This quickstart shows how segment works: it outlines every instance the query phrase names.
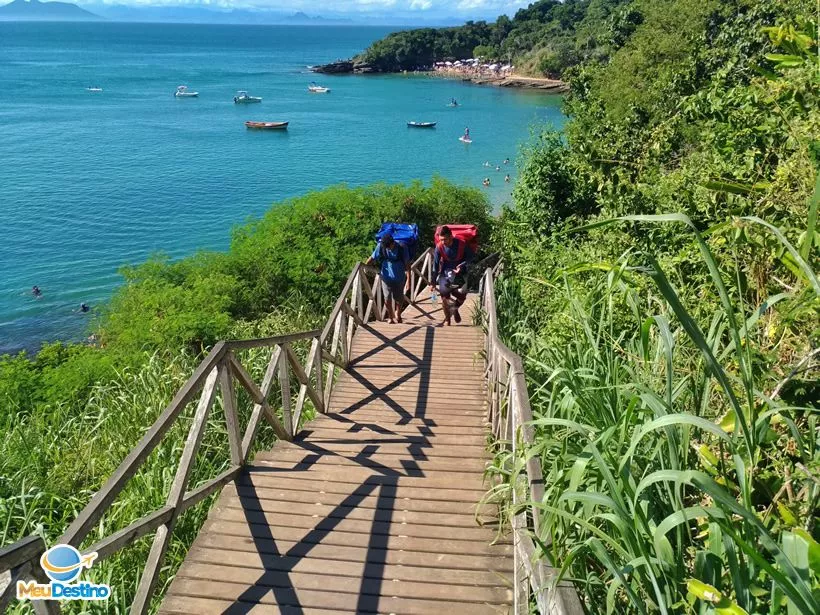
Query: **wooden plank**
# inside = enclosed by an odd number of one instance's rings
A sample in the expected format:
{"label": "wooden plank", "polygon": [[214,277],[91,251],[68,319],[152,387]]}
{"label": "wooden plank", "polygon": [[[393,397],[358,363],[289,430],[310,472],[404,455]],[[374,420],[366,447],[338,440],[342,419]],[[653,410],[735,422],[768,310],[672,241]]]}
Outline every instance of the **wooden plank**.
{"label": "wooden plank", "polygon": [[[381,513],[372,509],[361,509],[370,514],[364,519],[333,518],[319,519],[314,515],[301,514],[297,511],[286,514],[280,514],[261,511],[217,506],[210,515],[213,520],[231,521],[237,523],[260,524],[275,528],[284,527],[303,530],[303,536],[308,531],[331,523],[334,530],[370,536],[380,536],[385,535],[468,541],[486,544],[495,537],[495,529],[491,527],[454,527],[416,524],[404,524],[378,520]],[[510,538],[502,538],[501,542],[508,543]]]}
{"label": "wooden plank", "polygon": [[312,330],[263,338],[244,340],[232,340],[224,342],[226,349],[231,351],[264,347],[271,347],[287,343],[305,340],[318,337],[322,331],[319,330]]}
{"label": "wooden plank", "polygon": [[339,417],[340,420],[333,420],[313,421],[305,426],[301,432],[305,437],[330,438],[358,437],[365,438],[424,438],[429,439],[435,443],[446,443],[450,441],[478,444],[487,443],[489,435],[485,426],[479,423],[472,425],[446,426],[442,425],[426,426],[418,423],[403,425],[382,425],[364,422],[357,422],[350,417],[334,414],[327,417]]}
{"label": "wooden plank", "polygon": [[[287,492],[301,492],[313,494],[338,494],[347,496],[353,493],[360,483],[349,483],[333,482],[326,479],[317,484],[316,477],[305,476],[301,478],[286,478],[261,472],[243,474],[237,481],[237,485],[244,486],[252,485],[257,487]],[[382,481],[378,483],[390,489],[390,493],[383,496],[387,499],[435,500],[449,502],[462,502],[475,505],[485,494],[486,490],[478,488],[428,488],[424,479],[414,479],[410,478],[393,484],[389,481]]]}
{"label": "wooden plank", "polygon": [[455,586],[390,579],[372,579],[372,582],[352,583],[349,577],[328,574],[318,575],[296,572],[283,575],[245,568],[199,563],[192,563],[180,571],[178,578],[209,580],[215,583],[227,582],[260,587],[298,588],[299,595],[303,590],[359,594],[379,596],[386,590],[392,596],[398,598],[416,598],[428,600],[452,600],[469,603],[476,602],[510,603],[512,593],[508,589],[495,586]]}
{"label": "wooden plank", "polygon": [[[233,601],[210,598],[187,596],[179,596],[170,594],[165,599],[158,613],[160,615],[224,615],[237,608],[237,603]],[[337,609],[315,609],[298,606],[293,607],[255,604],[242,604],[241,613],[248,615],[339,615],[346,613],[355,613],[355,611],[344,611]]]}
{"label": "wooden plank", "polygon": [[[474,446],[461,444],[455,444],[434,447],[431,443],[419,442],[411,443],[340,442],[336,440],[323,445],[311,440],[307,442],[294,442],[287,450],[301,451],[305,454],[313,454],[318,450],[326,450],[336,454],[348,456],[355,456],[359,454],[370,456],[375,455],[392,455],[410,457],[417,461],[435,460],[448,458],[465,459],[490,459],[485,445]],[[285,450],[285,443],[277,443],[277,450]]]}
{"label": "wooden plank", "polygon": [[[398,536],[387,534],[377,535],[347,532],[337,529],[330,531],[296,528],[287,526],[287,517],[283,516],[277,526],[272,527],[265,524],[253,524],[216,519],[208,521],[203,530],[210,535],[233,536],[254,541],[275,541],[276,547],[284,553],[318,544],[381,550],[389,549],[411,552],[450,554],[468,557],[487,554],[487,547],[484,541],[469,541],[438,538],[434,539],[415,536]],[[512,553],[511,544],[494,545],[494,552],[510,557]]]}
{"label": "wooden plank", "polygon": [[[459,514],[449,513],[417,511],[393,510],[390,517],[392,523],[403,524],[428,525],[435,525],[441,527],[466,527],[475,526],[475,516],[471,513],[463,513]],[[220,500],[220,506],[252,511],[262,511],[284,515],[293,514],[294,506],[289,502],[277,500],[240,498],[234,493],[226,493]],[[375,506],[363,507],[322,504],[316,504],[308,512],[313,514],[317,519],[322,518],[363,520],[373,518]],[[488,517],[487,523],[492,522]],[[202,535],[203,540],[207,537]]]}
{"label": "wooden plank", "polygon": [[348,380],[338,383],[333,395],[345,399],[351,398],[360,401],[383,396],[392,399],[397,398],[414,401],[422,401],[435,400],[446,406],[452,404],[467,406],[473,409],[479,410],[483,408],[485,397],[482,391],[472,387],[462,385],[448,386],[446,382],[433,382],[421,385],[417,382],[410,381],[397,386],[392,381],[380,386],[375,383],[366,385]]}
{"label": "wooden plank", "polygon": [[41,555],[45,550],[45,544],[41,536],[36,535],[32,535],[4,547],[0,549],[0,571],[7,571],[20,566],[26,562],[35,560],[38,562]]}
{"label": "wooden plank", "polygon": [[481,410],[453,408],[445,404],[437,404],[426,403],[418,404],[414,401],[405,399],[390,399],[391,403],[378,399],[364,403],[360,400],[355,402],[354,398],[339,397],[338,401],[334,400],[330,406],[329,411],[347,417],[361,418],[368,417],[387,421],[387,425],[392,420],[397,421],[406,419],[408,415],[417,421],[430,420],[443,425],[447,424],[456,425],[485,425],[485,412]]}
{"label": "wooden plank", "polygon": [[[508,571],[470,570],[438,567],[432,568],[384,564],[377,568],[365,562],[325,559],[311,555],[310,557],[274,556],[260,556],[257,552],[231,551],[231,566],[259,571],[291,571],[321,576],[331,571],[335,575],[346,577],[384,579],[435,584],[510,588],[510,580]],[[210,564],[225,564],[225,558],[217,550],[195,546],[193,546],[186,561]],[[508,557],[509,566],[509,572],[513,568]]]}
{"label": "wooden plank", "polygon": [[[294,510],[306,510],[321,506],[341,506],[348,502],[355,502],[358,508],[380,508],[386,510],[426,512],[433,512],[445,514],[456,514],[472,517],[475,513],[477,502],[467,502],[400,498],[400,499],[384,497],[378,498],[374,495],[364,495],[317,492],[290,491],[259,485],[249,486],[241,485],[225,485],[224,493],[237,496],[245,500],[261,501],[266,500],[289,502]],[[377,487],[372,489],[372,494],[380,491]],[[366,492],[370,485],[360,490]]]}
{"label": "wooden plank", "polygon": [[[308,466],[325,465],[356,466],[386,471],[390,474],[403,474],[433,471],[447,471],[484,473],[486,461],[482,459],[456,459],[445,457],[441,457],[430,460],[417,460],[408,454],[403,455],[375,453],[371,455],[358,455],[352,454],[348,456],[322,452],[317,453],[300,451],[282,450],[276,452],[274,457],[267,458],[270,461],[286,468],[303,465]],[[257,458],[256,463],[266,458]]]}
{"label": "wooden plank", "polygon": [[[272,591],[263,591],[256,589],[249,593],[254,597],[249,600],[239,601],[243,604],[271,604],[339,610],[355,610],[359,612],[399,612],[409,615],[439,615],[444,611],[452,612],[489,613],[498,613],[493,606],[482,603],[469,603],[439,600],[423,600],[382,596],[369,601],[365,599],[364,603],[373,605],[361,607],[362,599],[357,593],[341,593],[305,590],[281,592],[278,603]],[[249,591],[246,584],[233,584],[225,582],[217,584],[199,580],[182,578],[175,585],[175,595],[190,595],[196,597],[207,595],[218,599],[235,600]],[[237,605],[243,612],[245,608]]]}
{"label": "wooden plank", "polygon": [[370,444],[420,444],[426,446],[460,445],[475,446],[486,448],[488,441],[486,434],[478,432],[471,434],[422,434],[416,429],[416,433],[408,432],[401,434],[381,434],[371,431],[348,432],[341,429],[312,428],[303,430],[300,434],[300,442],[304,437],[311,442],[326,447],[335,442],[347,443],[362,442]]}
{"label": "wooden plank", "polygon": [[[366,547],[348,547],[336,545],[326,545],[320,543],[293,552],[285,555],[291,557],[304,557],[309,551],[309,557],[362,563],[366,562],[406,566],[483,571],[493,571],[505,574],[510,570],[511,558],[497,555],[493,552],[499,547],[488,547],[486,555],[466,557],[461,555],[393,550],[379,550]],[[224,554],[223,562],[230,563],[234,552],[245,552],[264,557],[266,562],[284,556],[277,545],[269,541],[247,539],[211,534],[205,534],[196,540],[198,548],[217,549],[222,550]]]}
{"label": "wooden plank", "polygon": [[[375,482],[379,480],[398,480],[400,484],[414,485],[416,481],[424,481],[425,486],[429,488],[449,488],[456,484],[469,489],[482,490],[487,489],[490,483],[484,479],[484,475],[478,473],[425,471],[424,476],[392,476],[388,477],[375,473],[369,468],[358,466],[354,467],[340,466],[326,466],[321,468],[320,480],[324,481],[346,483],[359,485],[368,480]],[[266,472],[271,474],[275,477],[308,479],[312,481],[316,480],[314,471],[309,468],[304,470],[275,467],[282,464],[278,462],[269,462],[261,459],[246,467],[249,472]]]}

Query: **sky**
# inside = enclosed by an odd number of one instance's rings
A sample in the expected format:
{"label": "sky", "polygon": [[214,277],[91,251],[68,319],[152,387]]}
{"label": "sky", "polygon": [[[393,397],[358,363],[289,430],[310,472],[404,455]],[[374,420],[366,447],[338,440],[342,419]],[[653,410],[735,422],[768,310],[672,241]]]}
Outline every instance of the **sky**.
{"label": "sky", "polygon": [[353,19],[370,17],[375,15],[408,18],[418,16],[420,20],[425,21],[436,16],[447,16],[463,20],[474,19],[494,19],[501,14],[513,15],[517,9],[530,4],[533,0],[524,1],[506,0],[349,0],[345,1],[333,0],[86,0],[80,4],[123,5],[138,7],[154,7],[163,6],[207,8],[220,10],[231,9],[255,9],[268,10],[285,13],[303,12],[311,16],[345,16]]}

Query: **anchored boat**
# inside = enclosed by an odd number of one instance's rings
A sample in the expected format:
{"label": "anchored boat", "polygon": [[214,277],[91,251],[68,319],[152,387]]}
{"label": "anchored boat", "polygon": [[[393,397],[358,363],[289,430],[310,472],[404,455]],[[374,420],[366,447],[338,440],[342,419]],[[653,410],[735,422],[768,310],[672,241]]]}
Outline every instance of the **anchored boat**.
{"label": "anchored boat", "polygon": [[287,129],[289,122],[266,122],[252,121],[248,121],[244,123],[248,129],[273,130],[278,130]]}
{"label": "anchored boat", "polygon": [[195,91],[189,91],[186,85],[179,85],[174,95],[176,97],[183,98],[187,98],[198,97],[199,93]]}
{"label": "anchored boat", "polygon": [[263,100],[261,97],[249,96],[246,91],[238,91],[236,96],[233,99],[234,103],[239,104],[255,103],[259,103]]}
{"label": "anchored boat", "polygon": [[308,91],[312,93],[329,93],[330,89],[326,87],[320,86],[313,82],[308,87]]}
{"label": "anchored boat", "polygon": [[432,128],[436,126],[436,122],[420,122],[410,121],[406,123],[408,127],[423,128]]}

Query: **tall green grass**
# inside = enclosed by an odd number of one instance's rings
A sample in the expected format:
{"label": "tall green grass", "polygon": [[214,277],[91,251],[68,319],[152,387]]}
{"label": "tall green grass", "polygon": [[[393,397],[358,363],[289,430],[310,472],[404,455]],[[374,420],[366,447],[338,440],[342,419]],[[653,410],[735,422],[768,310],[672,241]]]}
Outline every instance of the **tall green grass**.
{"label": "tall green grass", "polygon": [[[525,358],[537,434],[535,447],[525,453],[541,459],[547,492],[544,501],[534,503],[541,514],[542,550],[580,590],[589,613],[688,613],[728,615],[820,613],[820,557],[816,521],[820,496],[820,446],[816,407],[796,403],[796,382],[816,391],[812,342],[795,334],[795,318],[816,319],[819,307],[817,278],[808,261],[774,228],[752,217],[740,223],[764,227],[778,239],[797,279],[792,292],[781,293],[753,306],[743,302],[740,263],[729,268],[715,259],[706,240],[684,215],[628,217],[639,224],[686,224],[701,254],[710,286],[682,294],[652,254],[629,254],[602,274],[585,274],[583,282],[565,273],[549,291],[564,298],[566,328],[560,340],[542,336],[526,322],[514,280],[501,285],[499,308],[508,337]],[[718,309],[704,319],[703,307],[690,298],[709,293]]]}

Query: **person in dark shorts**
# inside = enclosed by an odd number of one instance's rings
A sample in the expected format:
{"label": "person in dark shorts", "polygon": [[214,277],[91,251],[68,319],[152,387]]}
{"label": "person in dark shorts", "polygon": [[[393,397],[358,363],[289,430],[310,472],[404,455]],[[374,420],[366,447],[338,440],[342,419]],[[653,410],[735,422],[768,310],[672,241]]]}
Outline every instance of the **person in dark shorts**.
{"label": "person in dark shorts", "polygon": [[439,234],[444,254],[437,248],[435,252],[434,261],[433,279],[437,281],[439,293],[442,299],[444,318],[442,325],[450,325],[451,315],[457,323],[461,323],[459,309],[466,298],[466,294],[460,288],[463,284],[463,279],[467,266],[476,257],[471,248],[460,239],[453,237],[452,232],[449,227],[443,226]]}
{"label": "person in dark shorts", "polygon": [[380,266],[382,290],[390,323],[402,323],[401,312],[409,302],[405,295],[405,287],[411,265],[407,247],[402,242],[396,242],[390,234],[385,234],[370,257],[366,262],[366,266],[377,262]]}

